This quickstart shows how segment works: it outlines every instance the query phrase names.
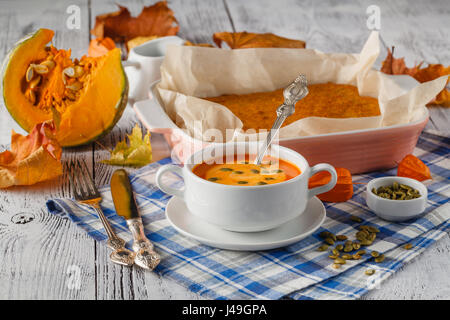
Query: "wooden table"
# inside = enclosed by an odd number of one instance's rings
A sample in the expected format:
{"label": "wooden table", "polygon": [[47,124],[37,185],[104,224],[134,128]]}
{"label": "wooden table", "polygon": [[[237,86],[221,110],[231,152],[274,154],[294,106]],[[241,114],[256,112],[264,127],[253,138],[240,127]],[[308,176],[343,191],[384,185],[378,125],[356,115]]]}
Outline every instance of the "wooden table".
{"label": "wooden table", "polygon": [[[66,177],[29,187],[20,187],[0,191],[0,299],[44,298],[49,299],[202,299],[175,282],[138,268],[125,268],[109,263],[106,247],[89,237],[68,220],[50,215],[44,207],[45,201],[51,198],[72,196]],[[178,0],[169,2],[180,24],[180,36],[194,42],[212,42],[212,33],[220,31],[236,31],[271,32],[284,36],[306,40],[308,48],[315,48],[325,52],[359,52],[369,33],[366,24],[366,8],[373,3],[381,8],[381,38],[384,47],[376,64],[378,68],[386,54],[386,46],[396,45],[397,56],[405,56],[408,65],[424,60],[430,63],[450,64],[450,44],[447,37],[450,32],[448,1],[444,0],[431,2],[417,1],[294,1],[253,0],[249,1],[227,0],[204,1],[196,0],[184,1]],[[81,0],[59,1],[50,0],[36,1],[0,1],[0,58],[4,57],[13,44],[24,35],[40,27],[56,30],[54,43],[57,47],[72,48],[73,56],[85,55],[91,37],[89,31],[94,25],[96,15],[116,10],[115,2],[128,6],[136,16],[144,5],[155,1],[99,1]],[[403,268],[377,289],[366,295],[364,299],[421,299],[450,298],[450,278],[447,273],[450,268],[450,237],[446,236],[413,262]],[[64,150],[63,161],[84,157],[98,186],[106,185],[114,168],[98,161],[107,157],[107,153],[95,143],[74,149]],[[111,148],[129,132],[137,120],[132,109],[128,107],[123,117],[113,131],[101,140],[101,144]],[[431,118],[425,130],[449,134],[450,109],[430,108]],[[11,128],[23,133],[2,105],[0,111],[0,150],[9,146]],[[71,4],[81,8],[81,29],[70,30],[66,27],[67,9]],[[28,222],[23,224],[13,223],[23,216]],[[162,138],[154,134],[153,143]]]}

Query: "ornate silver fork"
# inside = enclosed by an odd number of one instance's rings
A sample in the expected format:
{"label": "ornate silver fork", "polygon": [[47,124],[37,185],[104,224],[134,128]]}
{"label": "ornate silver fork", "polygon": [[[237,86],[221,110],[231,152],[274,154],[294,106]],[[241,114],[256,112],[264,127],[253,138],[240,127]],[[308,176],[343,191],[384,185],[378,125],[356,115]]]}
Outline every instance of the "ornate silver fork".
{"label": "ornate silver fork", "polygon": [[108,236],[107,246],[114,251],[110,254],[110,260],[113,262],[121,265],[130,266],[134,264],[135,253],[125,248],[125,241],[116,235],[110,224],[106,218],[100,206],[101,197],[90,175],[85,162],[77,160],[66,167],[67,169],[70,182],[73,187],[74,196],[76,201],[80,203],[94,208],[99,217]]}

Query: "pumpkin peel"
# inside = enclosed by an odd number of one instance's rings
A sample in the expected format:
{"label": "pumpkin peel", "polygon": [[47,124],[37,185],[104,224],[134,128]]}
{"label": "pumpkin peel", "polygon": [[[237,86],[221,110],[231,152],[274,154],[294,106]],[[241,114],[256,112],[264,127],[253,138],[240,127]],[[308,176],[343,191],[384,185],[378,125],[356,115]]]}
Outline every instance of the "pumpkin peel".
{"label": "pumpkin peel", "polygon": [[[352,198],[353,194],[353,187],[352,178],[351,174],[349,170],[344,168],[335,168],[338,177],[337,182],[334,188],[327,192],[317,195],[320,200],[330,202],[344,202]],[[322,186],[330,182],[331,178],[331,174],[325,171],[321,171],[312,176],[309,180],[309,188],[312,188]]]}

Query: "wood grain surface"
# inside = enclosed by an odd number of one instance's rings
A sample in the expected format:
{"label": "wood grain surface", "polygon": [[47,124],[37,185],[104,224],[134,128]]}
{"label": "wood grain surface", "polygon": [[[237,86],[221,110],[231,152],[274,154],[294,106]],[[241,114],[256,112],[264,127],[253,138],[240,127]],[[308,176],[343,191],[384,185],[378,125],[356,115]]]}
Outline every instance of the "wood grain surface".
{"label": "wood grain surface", "polygon": [[[68,197],[72,194],[65,175],[58,179],[33,186],[0,190],[0,299],[203,299],[177,283],[151,272],[145,272],[138,268],[126,268],[108,262],[108,248],[92,239],[66,219],[50,215],[44,207],[45,200],[56,197]],[[306,40],[308,48],[315,48],[325,52],[359,52],[370,31],[366,27],[366,10],[369,5],[378,5],[381,10],[381,36],[383,47],[377,66],[384,60],[386,48],[395,45],[398,56],[405,56],[407,64],[423,61],[450,65],[450,44],[448,40],[450,8],[447,1],[358,1],[232,0],[174,0],[169,2],[180,24],[180,36],[193,42],[212,43],[212,33],[221,31],[271,32],[283,36]],[[94,24],[96,15],[117,10],[116,3],[127,6],[134,15],[138,14],[143,6],[157,1],[78,0],[62,1],[43,0],[39,1],[7,0],[0,2],[0,60],[4,58],[17,40],[38,28],[46,27],[57,31],[53,42],[57,47],[71,48],[74,56],[85,55],[91,37],[89,31]],[[383,283],[380,288],[370,292],[363,299],[450,299],[450,278],[448,272],[450,265],[450,237],[446,236],[423,254]],[[107,184],[115,168],[98,162],[107,157],[108,152],[95,143],[85,146],[64,151],[63,161],[79,158],[85,159],[98,187]],[[137,121],[133,108],[127,107],[123,117],[113,131],[99,142],[110,149],[129,132]],[[425,130],[444,135],[450,134],[450,110],[434,106],[430,110],[431,118]],[[0,110],[0,151],[8,147],[11,129],[24,134],[9,114],[1,101]],[[69,30],[66,26],[68,5],[77,5],[81,10],[81,29]],[[161,140],[161,136],[154,135],[152,141]],[[17,220],[29,222],[17,225]]]}

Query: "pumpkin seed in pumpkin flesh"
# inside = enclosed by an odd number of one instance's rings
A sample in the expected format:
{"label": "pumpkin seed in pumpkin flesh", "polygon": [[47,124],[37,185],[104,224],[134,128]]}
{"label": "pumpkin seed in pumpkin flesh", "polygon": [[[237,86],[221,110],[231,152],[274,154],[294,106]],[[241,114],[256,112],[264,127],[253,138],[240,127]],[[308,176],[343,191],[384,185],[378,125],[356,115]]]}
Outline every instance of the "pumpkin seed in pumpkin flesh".
{"label": "pumpkin seed in pumpkin flesh", "polygon": [[33,79],[34,75],[34,69],[31,64],[27,69],[25,77],[27,82],[29,82]]}

